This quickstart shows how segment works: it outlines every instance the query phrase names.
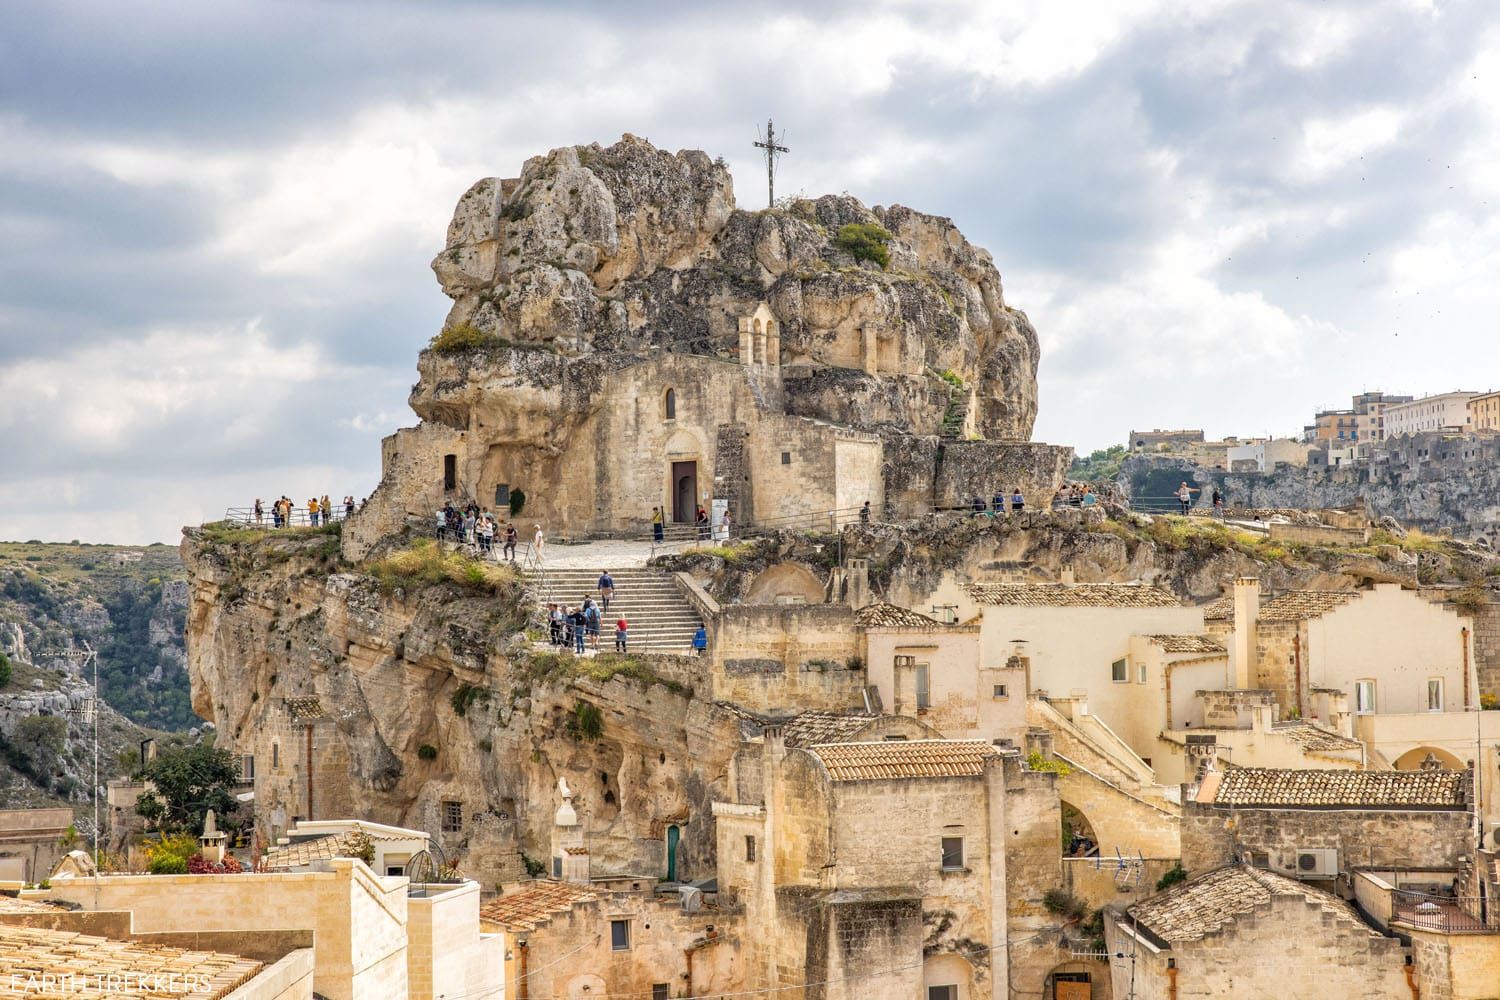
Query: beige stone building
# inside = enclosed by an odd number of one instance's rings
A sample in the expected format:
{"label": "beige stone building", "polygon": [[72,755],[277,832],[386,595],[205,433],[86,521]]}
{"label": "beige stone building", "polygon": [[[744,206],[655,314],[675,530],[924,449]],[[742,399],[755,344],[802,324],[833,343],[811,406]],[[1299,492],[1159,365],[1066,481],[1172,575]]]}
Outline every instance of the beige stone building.
{"label": "beige stone building", "polygon": [[1404,973],[1405,959],[1401,942],[1370,928],[1349,904],[1332,895],[1273,873],[1238,864],[1215,869],[1121,911],[1107,911],[1106,931],[1115,996],[1152,1000],[1174,1000],[1179,997],[1276,997],[1291,1000],[1329,1000],[1333,997],[1402,1000],[1411,996]]}
{"label": "beige stone building", "polygon": [[1182,863],[1189,871],[1200,872],[1239,860],[1330,887],[1354,867],[1456,870],[1460,859],[1474,850],[1471,776],[1465,771],[1376,771],[1233,768],[1225,772],[1210,771],[1182,810]]}
{"label": "beige stone building", "polygon": [[73,812],[71,808],[0,809],[0,882],[38,882],[44,879],[63,852],[60,842],[73,822]]}
{"label": "beige stone building", "polygon": [[[1222,616],[1209,620],[1210,629],[1223,635],[1230,648],[1236,688],[1272,690],[1284,714],[1317,720],[1348,734],[1348,715],[1461,711],[1477,706],[1478,689],[1473,656],[1473,623],[1467,617],[1394,584],[1377,584],[1369,591],[1294,591],[1263,598],[1258,581],[1246,578],[1235,582],[1232,631],[1224,631]],[[1216,604],[1206,614],[1223,616],[1225,604]]]}
{"label": "beige stone building", "polygon": [[0,993],[8,997],[168,997],[189,996],[212,1000],[312,1000],[313,958],[310,934],[282,931],[254,934],[138,932],[129,912],[72,911],[35,899],[0,896]]}
{"label": "beige stone building", "polygon": [[1469,428],[1474,433],[1500,433],[1500,391],[1475,394],[1468,400]]}
{"label": "beige stone building", "polygon": [[[46,896],[92,911],[128,911],[135,932],[154,934],[212,933],[229,940],[272,932],[311,932],[313,989],[329,1000],[425,1000],[502,990],[503,940],[479,931],[480,887],[467,880],[415,884],[405,876],[380,876],[357,857],[346,833],[335,833],[285,846],[273,871],[227,875],[112,875],[54,878]],[[425,835],[406,830],[408,841]]]}
{"label": "beige stone building", "polygon": [[615,878],[580,885],[543,879],[511,886],[481,908],[484,931],[500,935],[505,942],[505,998],[619,996],[646,998],[731,994],[741,988],[743,976],[739,958],[745,931],[739,910],[722,906],[699,891],[658,893],[655,878]]}
{"label": "beige stone building", "polygon": [[790,747],[775,729],[735,757],[735,801],[716,802],[720,896],[744,907],[746,926],[764,930],[742,943],[747,988],[781,990],[807,982],[826,983],[824,997],[868,999],[920,995],[968,999],[1036,994],[1053,968],[1068,958],[1046,943],[1049,920],[1040,899],[1061,881],[1055,775],[1025,770],[1018,755],[999,753],[989,742],[897,739]]}
{"label": "beige stone building", "polygon": [[1455,391],[1427,396],[1405,402],[1388,405],[1384,410],[1385,437],[1389,438],[1411,435],[1424,432],[1464,432],[1472,430],[1468,402],[1480,393],[1468,391]]}
{"label": "beige stone building", "polygon": [[981,657],[980,625],[945,625],[928,616],[884,603],[865,606],[854,614],[863,640],[863,655],[868,685],[880,693],[880,704],[889,712],[919,718],[950,739],[982,739],[1020,747],[1027,725],[1027,678],[1024,660],[1013,655],[987,661]]}

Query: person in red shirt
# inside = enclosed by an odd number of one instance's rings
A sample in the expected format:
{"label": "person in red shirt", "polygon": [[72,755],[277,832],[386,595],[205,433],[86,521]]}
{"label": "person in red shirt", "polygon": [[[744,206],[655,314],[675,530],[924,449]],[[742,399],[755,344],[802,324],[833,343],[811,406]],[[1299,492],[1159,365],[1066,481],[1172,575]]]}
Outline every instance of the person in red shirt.
{"label": "person in red shirt", "polygon": [[628,630],[628,621],[622,616],[617,622],[616,626],[615,645],[615,651],[621,653],[626,652],[627,648]]}

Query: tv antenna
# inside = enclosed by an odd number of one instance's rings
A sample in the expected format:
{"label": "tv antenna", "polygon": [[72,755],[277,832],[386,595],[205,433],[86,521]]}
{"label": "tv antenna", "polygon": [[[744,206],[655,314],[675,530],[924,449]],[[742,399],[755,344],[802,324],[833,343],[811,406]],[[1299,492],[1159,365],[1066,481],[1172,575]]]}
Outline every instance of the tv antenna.
{"label": "tv antenna", "polygon": [[784,134],[778,137],[774,131],[773,121],[769,117],[764,134],[758,133],[758,139],[753,145],[764,150],[768,179],[768,207],[774,207],[774,177],[776,158],[782,154],[789,153],[789,148],[778,143],[778,139],[784,140]]}
{"label": "tv antenna", "polygon": [[97,653],[85,639],[82,649],[68,649],[52,655],[62,659],[82,661],[85,666],[92,664],[92,694],[83,711],[85,721],[92,724],[93,758],[93,784],[91,796],[93,807],[92,853],[96,874],[100,858],[99,839],[99,710],[100,702]]}

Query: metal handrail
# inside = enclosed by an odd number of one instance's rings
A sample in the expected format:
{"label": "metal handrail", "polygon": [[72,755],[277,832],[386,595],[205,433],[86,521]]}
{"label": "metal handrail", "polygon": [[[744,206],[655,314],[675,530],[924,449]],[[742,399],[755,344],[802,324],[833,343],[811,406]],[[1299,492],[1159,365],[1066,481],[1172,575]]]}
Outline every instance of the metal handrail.
{"label": "metal handrail", "polygon": [[1393,888],[1391,896],[1392,901],[1391,920],[1424,930],[1453,931],[1500,931],[1500,914],[1494,913],[1491,901],[1478,896],[1441,895]]}
{"label": "metal handrail", "polygon": [[[277,528],[271,504],[264,504],[261,519],[256,519],[253,507],[243,508],[227,507],[223,521],[242,526],[258,528]],[[293,507],[289,511],[286,524],[280,527],[312,527],[311,514],[307,507]],[[326,513],[320,509],[318,526],[346,520],[348,516],[344,503],[333,504],[333,509]]]}

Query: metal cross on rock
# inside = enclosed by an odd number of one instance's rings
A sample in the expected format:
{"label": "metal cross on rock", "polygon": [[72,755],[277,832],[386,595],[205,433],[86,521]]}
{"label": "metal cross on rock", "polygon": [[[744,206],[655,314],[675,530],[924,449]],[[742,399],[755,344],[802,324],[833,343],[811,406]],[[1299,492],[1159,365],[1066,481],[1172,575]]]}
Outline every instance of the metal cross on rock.
{"label": "metal cross on rock", "polygon": [[768,178],[768,207],[774,207],[774,180],[775,162],[777,155],[790,152],[786,146],[778,144],[772,121],[769,117],[764,135],[754,143],[755,147],[763,149],[766,162]]}

